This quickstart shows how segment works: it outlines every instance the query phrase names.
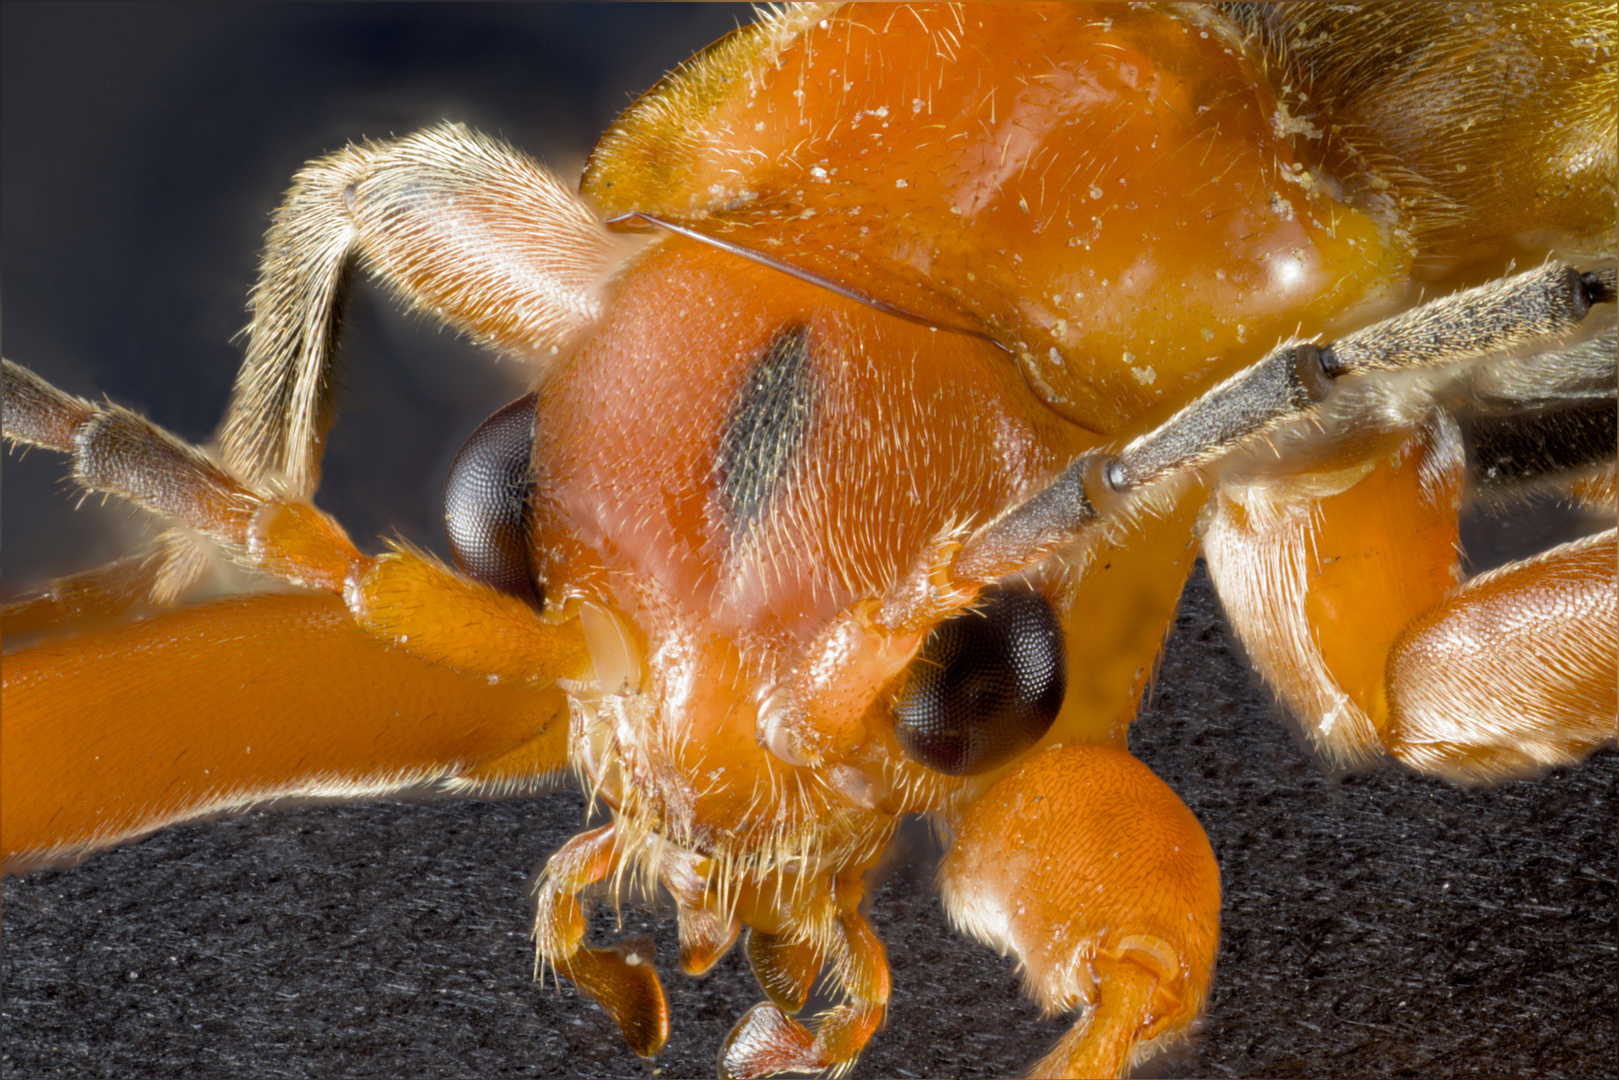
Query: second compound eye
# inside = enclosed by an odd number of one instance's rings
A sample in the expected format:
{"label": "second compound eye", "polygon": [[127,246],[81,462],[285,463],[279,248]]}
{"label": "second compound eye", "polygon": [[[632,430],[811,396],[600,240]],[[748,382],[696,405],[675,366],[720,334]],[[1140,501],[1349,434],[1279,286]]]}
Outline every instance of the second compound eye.
{"label": "second compound eye", "polygon": [[906,755],[931,768],[952,775],[973,775],[1000,766],[1034,744],[1046,733],[1061,707],[1066,689],[1066,655],[1061,628],[1048,600],[1034,592],[1010,589],[988,594],[980,605],[953,617],[935,628],[908,669],[909,680],[894,707],[895,735]]}
{"label": "second compound eye", "polygon": [[543,603],[532,574],[526,512],[531,485],[530,466],[534,437],[535,395],[529,394],[494,413],[470,436],[453,461],[444,493],[444,517],[452,557],[463,572],[538,609]]}

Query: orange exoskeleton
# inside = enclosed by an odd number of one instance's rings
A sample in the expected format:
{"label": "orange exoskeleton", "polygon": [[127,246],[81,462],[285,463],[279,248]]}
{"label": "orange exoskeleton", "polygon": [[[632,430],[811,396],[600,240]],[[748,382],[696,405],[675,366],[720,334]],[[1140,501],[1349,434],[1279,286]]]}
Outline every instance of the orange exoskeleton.
{"label": "orange exoskeleton", "polygon": [[[1240,641],[1325,759],[1349,767],[1390,755],[1423,772],[1478,782],[1575,762],[1615,738],[1616,554],[1612,528],[1467,581],[1459,573],[1457,511],[1468,488],[1548,487],[1611,514],[1614,503],[1614,10],[1604,6],[1389,7],[792,7],[722,40],[639,100],[598,145],[577,196],[509,146],[453,124],[332,154],[302,171],[273,223],[257,289],[248,355],[214,457],[115,407],[80,401],[7,364],[6,438],[71,453],[76,478],[176,521],[147,551],[9,605],[6,629],[85,628],[5,658],[4,845],[8,868],[62,862],[167,825],[280,797],[357,797],[420,787],[467,794],[527,791],[571,768],[607,817],[552,856],[539,883],[535,934],[542,963],[600,1001],[638,1053],[655,1055],[669,1034],[660,978],[638,951],[586,939],[585,896],[651,886],[674,899],[685,971],[702,973],[742,937],[766,999],[737,1020],[720,1058],[728,1076],[847,1070],[883,1021],[891,980],[868,915],[865,883],[905,815],[928,815],[948,838],[940,889],[958,926],[1018,959],[1030,996],[1076,1023],[1034,1067],[1040,1075],[1116,1075],[1193,1024],[1208,996],[1218,938],[1220,875],[1198,821],[1123,745],[1193,559],[1202,552]],[[330,419],[338,298],[356,265],[440,321],[535,365],[534,389],[480,427],[453,467],[445,511],[456,569],[402,547],[371,558],[311,504]],[[209,565],[208,545],[301,591],[235,597],[108,627],[123,610],[179,598]],[[796,1017],[823,976],[837,1000],[812,1021]],[[185,751],[150,764],[152,741]]]}

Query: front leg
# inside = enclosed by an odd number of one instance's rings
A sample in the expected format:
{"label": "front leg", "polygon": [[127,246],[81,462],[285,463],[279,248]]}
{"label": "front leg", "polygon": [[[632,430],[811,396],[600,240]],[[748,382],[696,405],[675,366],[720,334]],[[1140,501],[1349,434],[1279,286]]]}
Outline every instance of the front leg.
{"label": "front leg", "polygon": [[[1363,765],[1385,752],[1418,770],[1463,782],[1490,782],[1578,762],[1616,737],[1616,644],[1619,640],[1619,582],[1615,576],[1616,541],[1613,529],[1461,581],[1458,513],[1466,464],[1456,425],[1444,417],[1427,423],[1343,490],[1319,496],[1294,479],[1222,486],[1207,520],[1203,552],[1232,624],[1249,655],[1318,748],[1340,764]],[[1612,480],[1612,412],[1604,435],[1579,456],[1609,455],[1573,477]],[[1552,436],[1526,423],[1523,428],[1545,445]],[[1542,478],[1564,485],[1567,475]],[[1613,514],[1611,493],[1602,509]]]}
{"label": "front leg", "polygon": [[955,837],[940,874],[945,904],[953,920],[970,934],[1019,959],[1027,991],[1049,1011],[1083,1011],[1074,1028],[1030,1071],[1033,1076],[1118,1076],[1151,1051],[1151,1044],[1178,1036],[1199,1016],[1210,984],[1218,942],[1220,882],[1214,855],[1198,821],[1162,781],[1123,750],[1094,744],[1052,747],[1025,762],[951,817]]}

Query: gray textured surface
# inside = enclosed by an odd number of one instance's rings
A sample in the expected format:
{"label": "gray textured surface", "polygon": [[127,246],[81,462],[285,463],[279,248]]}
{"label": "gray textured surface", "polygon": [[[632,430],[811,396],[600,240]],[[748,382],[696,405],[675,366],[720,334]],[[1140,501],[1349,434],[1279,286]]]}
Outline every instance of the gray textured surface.
{"label": "gray textured surface", "polygon": [[[107,394],[194,439],[207,435],[224,404],[259,237],[278,193],[303,159],[362,134],[404,133],[446,116],[496,132],[564,167],[636,89],[742,14],[532,7],[11,6],[0,14],[5,351],[77,393]],[[4,883],[0,1067],[7,1076],[297,1077],[642,1075],[602,1012],[572,992],[532,984],[526,885],[535,867],[580,824],[576,796],[536,800],[320,809],[258,814],[169,833],[64,871]],[[1619,1048],[1612,998],[1616,969],[1615,753],[1548,780],[1471,792],[1390,771],[1334,782],[1297,745],[1231,649],[1204,585],[1184,611],[1134,748],[1204,820],[1224,869],[1225,930],[1213,1007],[1197,1043],[1162,1068],[1179,1075],[1614,1075]],[[436,546],[437,489],[453,452],[478,421],[517,393],[518,377],[361,295],[347,349],[348,405],[335,435],[323,499],[361,539],[393,530]],[[932,889],[921,830],[872,903],[895,970],[893,1011],[857,1075],[1004,1075],[1019,1070],[1061,1029],[1022,1001],[1009,963],[947,930]],[[61,462],[36,454],[5,462],[5,579],[82,565],[120,549],[126,512],[70,510],[57,493]],[[629,915],[628,929],[656,932],[675,1012],[674,1038],[657,1067],[667,1076],[708,1075],[725,1030],[759,996],[738,955],[700,982],[675,974],[672,922]]]}

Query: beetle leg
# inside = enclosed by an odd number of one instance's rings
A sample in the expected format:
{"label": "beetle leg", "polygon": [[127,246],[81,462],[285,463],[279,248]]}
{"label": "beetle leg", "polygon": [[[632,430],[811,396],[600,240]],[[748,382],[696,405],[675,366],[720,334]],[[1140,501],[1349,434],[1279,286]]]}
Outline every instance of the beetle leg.
{"label": "beetle leg", "polygon": [[400,548],[373,559],[360,553],[335,521],[306,503],[292,501],[239,480],[204,453],[130,411],[111,404],[97,405],[64,393],[14,363],[3,362],[6,440],[70,453],[76,480],[87,489],[115,494],[149,510],[173,518],[224,545],[244,566],[276,575],[289,582],[342,596],[358,624],[384,640],[463,671],[517,681],[543,682],[584,675],[588,669],[587,649],[576,619],[561,623],[543,621],[522,601],[465,578],[419,554]]}
{"label": "beetle leg", "polygon": [[[1301,722],[1316,748],[1342,766],[1364,765],[1379,756],[1387,720],[1382,678],[1390,646],[1410,620],[1447,596],[1458,585],[1459,508],[1464,461],[1455,425],[1439,421],[1412,438],[1399,453],[1339,474],[1220,486],[1205,525],[1203,550],[1232,626],[1257,668]],[[1343,489],[1312,499],[1318,485]]]}
{"label": "beetle leg", "polygon": [[167,608],[210,572],[214,563],[200,539],[179,529],[169,529],[135,552],[91,570],[55,579],[40,588],[14,597],[0,607],[7,643],[67,629],[85,630],[113,622],[124,614],[145,605]]}
{"label": "beetle leg", "polygon": [[[1619,651],[1619,560],[1613,529],[1480,574],[1410,623],[1391,648],[1386,675],[1390,714],[1387,746],[1397,758],[1416,768],[1460,780],[1494,779],[1578,761],[1596,746],[1615,740]],[[1511,496],[1522,490],[1545,490],[1613,520],[1616,504],[1616,359],[1619,355],[1619,331],[1611,322],[1603,332],[1547,360],[1538,357],[1493,367],[1473,383],[1473,399],[1461,419],[1469,450],[1469,469],[1483,496]]]}
{"label": "beetle leg", "polygon": [[305,166],[275,215],[253,297],[249,347],[221,436],[225,461],[249,480],[280,471],[295,495],[314,491],[331,406],[331,369],[346,271],[355,258],[407,303],[496,349],[531,358],[555,355],[599,316],[598,284],[610,266],[614,246],[588,206],[536,163],[507,145],[454,124],[444,124],[396,141],[352,146]]}
{"label": "beetle leg", "polygon": [[1619,546],[1614,529],[1474,578],[1404,629],[1388,659],[1389,750],[1414,768],[1463,780],[1491,779],[1579,761],[1598,745],[1615,741],[1619,702]]}
{"label": "beetle leg", "polygon": [[1394,454],[1365,467],[1363,476],[1339,490],[1312,498],[1309,476],[1246,485],[1222,485],[1205,529],[1204,551],[1232,624],[1255,663],[1301,721],[1317,747],[1344,765],[1361,765],[1387,749],[1417,768],[1458,779],[1490,780],[1578,760],[1615,736],[1615,656],[1619,649],[1619,598],[1612,531],[1461,583],[1457,513],[1465,467],[1459,433],[1451,420],[1438,415]]}
{"label": "beetle leg", "polygon": [[945,904],[954,922],[979,939],[1017,957],[1029,994],[1050,1011],[1084,1010],[1077,1024],[1031,1072],[1037,1076],[1116,1076],[1151,1051],[1150,1043],[1175,1038],[1199,1015],[1211,979],[1218,938],[1220,887],[1215,857],[1196,818],[1161,780],[1121,748],[1071,743],[1035,754],[951,817],[954,839],[940,871]]}
{"label": "beetle leg", "polygon": [[323,595],[271,594],[217,600],[113,629],[20,649],[5,656],[0,761],[0,845],[7,871],[66,861],[180,822],[284,798],[356,798],[442,786],[506,794],[534,790],[559,777],[567,766],[568,708],[562,690],[513,684],[494,687],[382,644],[359,628],[339,602]]}
{"label": "beetle leg", "polygon": [[635,943],[602,950],[584,945],[586,923],[578,892],[607,878],[619,861],[617,824],[610,824],[574,837],[549,859],[538,892],[534,935],[538,961],[549,965],[559,974],[567,977],[599,1003],[615,1019],[631,1049],[645,1058],[656,1055],[667,1040],[669,1029],[668,1006],[649,950]]}
{"label": "beetle leg", "polygon": [[774,997],[751,1008],[729,1033],[720,1053],[720,1075],[729,1078],[762,1077],[785,1071],[829,1072],[836,1077],[849,1069],[883,1020],[890,991],[890,979],[885,950],[868,922],[857,909],[861,893],[858,883],[847,884],[840,878],[843,888],[834,900],[827,944],[822,948],[808,945],[796,959],[803,961],[810,953],[830,955],[834,960],[834,975],[848,999],[819,1017],[813,1031],[788,1014]]}
{"label": "beetle leg", "polygon": [[[967,605],[981,587],[1081,541],[1107,519],[1130,515],[1136,502],[1153,512],[1155,487],[1181,482],[1191,474],[1218,465],[1238,451],[1276,450],[1275,441],[1303,433],[1287,462],[1322,458],[1360,441],[1359,454],[1369,457],[1368,436],[1398,440],[1423,420],[1422,394],[1386,394],[1386,385],[1343,376],[1428,375],[1456,365],[1513,355],[1534,354],[1495,371],[1539,374],[1534,391],[1549,397],[1579,396],[1605,385],[1611,401],[1613,362],[1611,311],[1603,313],[1594,348],[1568,343],[1589,328],[1592,309],[1615,303],[1616,271],[1611,266],[1584,273],[1564,265],[1550,265],[1448,296],[1352,333],[1330,344],[1290,343],[1214,387],[1153,430],[1133,440],[1116,455],[1099,452],[1080,456],[1043,488],[953,549],[940,551],[943,567],[923,567],[912,589],[930,598],[923,604],[904,594],[879,619],[892,627],[922,624]],[[1510,376],[1503,393],[1524,393]],[[1335,437],[1320,439],[1321,428]]]}

